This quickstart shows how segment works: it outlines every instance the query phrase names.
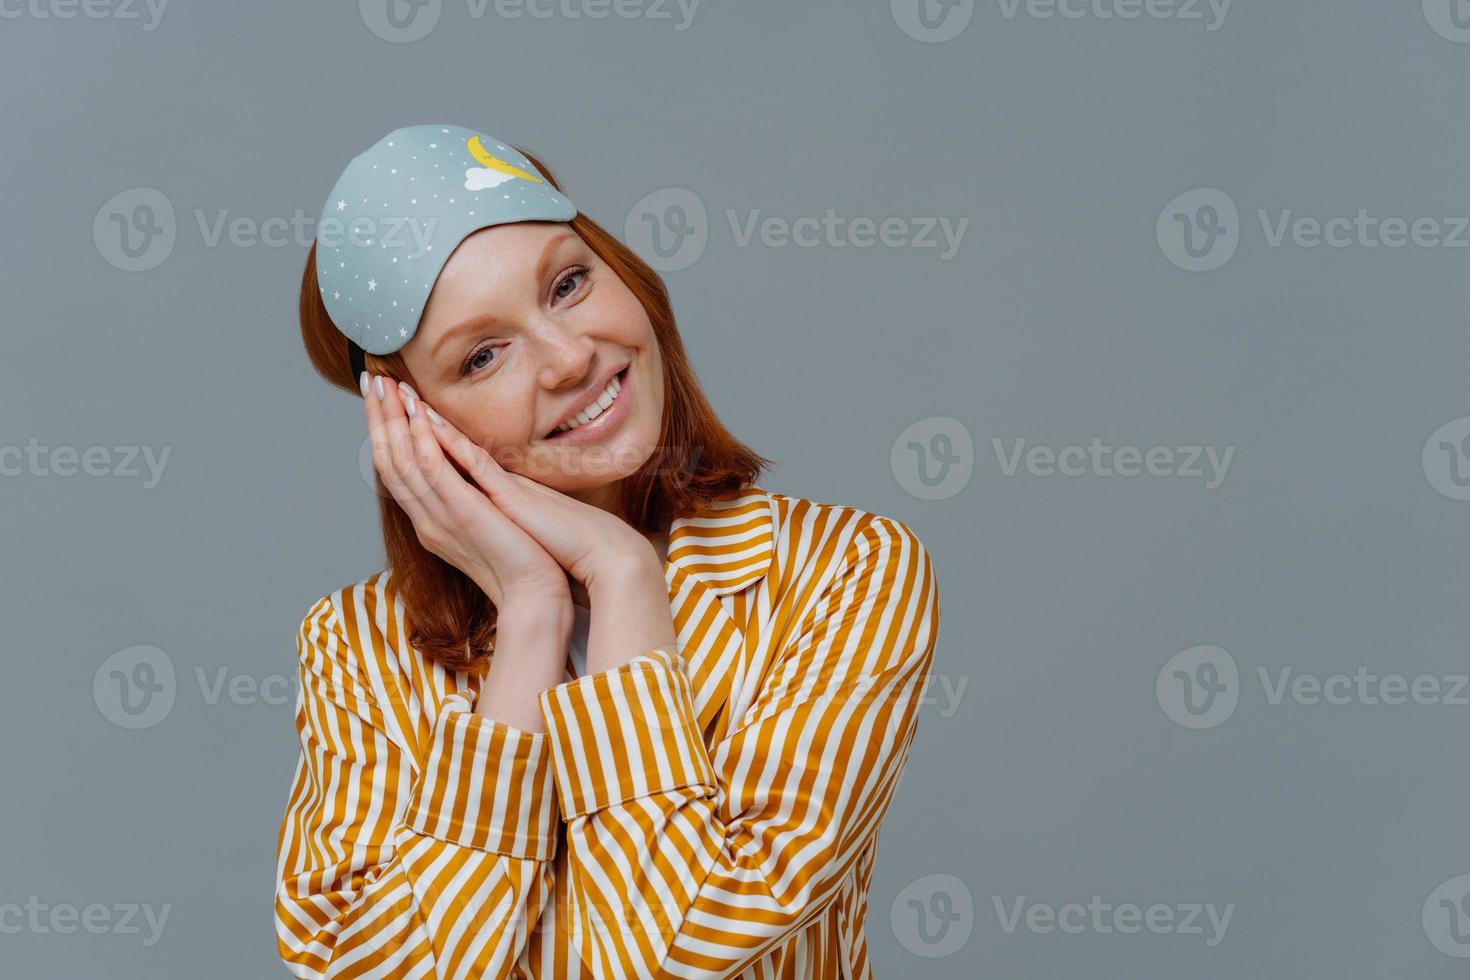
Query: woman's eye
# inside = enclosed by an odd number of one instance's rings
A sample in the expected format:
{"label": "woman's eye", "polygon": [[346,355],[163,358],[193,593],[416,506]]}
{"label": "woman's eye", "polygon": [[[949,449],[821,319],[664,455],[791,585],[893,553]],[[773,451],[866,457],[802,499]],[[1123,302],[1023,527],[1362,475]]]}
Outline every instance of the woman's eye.
{"label": "woman's eye", "polygon": [[571,271],[558,282],[553,293],[554,299],[564,299],[573,294],[581,278],[585,277],[589,271],[586,267],[580,267]]}
{"label": "woman's eye", "polygon": [[487,346],[471,354],[463,364],[462,373],[467,374],[482,370],[492,364],[495,348]]}

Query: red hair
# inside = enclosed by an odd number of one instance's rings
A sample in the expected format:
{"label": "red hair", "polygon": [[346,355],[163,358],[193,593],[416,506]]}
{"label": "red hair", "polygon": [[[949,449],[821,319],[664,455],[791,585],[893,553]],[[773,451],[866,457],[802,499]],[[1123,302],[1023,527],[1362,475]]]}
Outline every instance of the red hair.
{"label": "red hair", "polygon": [[[645,533],[663,529],[674,515],[696,514],[712,502],[753,485],[770,462],[737,440],[719,421],[704,394],[687,359],[664,283],[655,270],[590,218],[579,212],[568,224],[634,293],[649,317],[661,354],[666,406],[656,453],[621,484],[622,510],[630,525]],[[478,670],[487,663],[497,612],[486,595],[466,574],[421,546],[409,517],[375,473],[387,563],[407,613],[410,640],[425,656],[451,670]],[[300,291],[299,316],[304,348],[316,371],[330,384],[356,395],[360,389],[349,362],[346,337],[334,326],[319,294],[314,243],[306,260]],[[366,354],[366,370],[413,383],[399,352],[386,355]],[[521,150],[558,191],[562,187],[539,159]]]}

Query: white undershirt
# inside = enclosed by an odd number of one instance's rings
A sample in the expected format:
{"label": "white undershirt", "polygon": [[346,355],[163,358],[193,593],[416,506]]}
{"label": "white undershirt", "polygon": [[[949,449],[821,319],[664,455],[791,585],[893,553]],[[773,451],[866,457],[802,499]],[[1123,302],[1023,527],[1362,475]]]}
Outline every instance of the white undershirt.
{"label": "white undershirt", "polygon": [[580,677],[586,674],[587,641],[590,624],[590,611],[584,607],[573,603],[574,619],[570,642],[570,654],[573,661],[576,676]]}

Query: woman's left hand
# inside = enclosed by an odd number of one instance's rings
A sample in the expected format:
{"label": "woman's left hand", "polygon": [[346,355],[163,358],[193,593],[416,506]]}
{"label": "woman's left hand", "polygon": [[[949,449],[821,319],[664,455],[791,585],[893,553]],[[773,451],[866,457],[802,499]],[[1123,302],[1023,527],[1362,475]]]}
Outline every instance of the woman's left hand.
{"label": "woman's left hand", "polygon": [[614,581],[630,570],[653,569],[661,577],[661,564],[651,542],[620,518],[600,508],[582,502],[524,476],[504,469],[492,456],[441,415],[431,410],[431,429],[446,453],[456,460],[490,498],[494,505],[539,542],[546,552],[591,593],[597,582]]}

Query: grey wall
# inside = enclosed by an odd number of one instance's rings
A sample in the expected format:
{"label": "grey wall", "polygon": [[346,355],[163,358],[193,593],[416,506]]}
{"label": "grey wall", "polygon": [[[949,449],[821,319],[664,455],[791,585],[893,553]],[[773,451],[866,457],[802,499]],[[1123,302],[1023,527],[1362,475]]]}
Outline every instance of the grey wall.
{"label": "grey wall", "polygon": [[[291,4],[0,0],[4,327],[0,373],[5,681],[0,688],[6,802],[0,808],[0,975],[36,977],[283,976],[270,923],[274,841],[293,764],[294,631],[313,600],[382,566],[374,497],[359,474],[360,403],[319,383],[302,354],[293,308],[311,220],[344,161],[395,125],[454,120],[541,153],[582,208],[655,258],[644,214],[665,223],[661,258],[695,367],[729,427],[779,464],[765,487],[899,517],[934,553],[943,597],[937,676],[882,844],[869,930],[879,977],[1462,977],[1470,954],[1465,559],[1470,542],[1470,363],[1465,94],[1470,76],[1470,2],[1080,0],[930,4],[926,28],[916,2],[668,5],[632,0],[600,20],[595,0],[481,8],[447,0],[426,36],[408,41],[386,28],[383,1]],[[747,224],[827,214],[844,222],[805,247]],[[110,672],[159,665],[144,715],[124,712]],[[899,219],[868,245],[851,219]],[[669,237],[675,202],[697,233]],[[129,905],[168,915],[159,932]]]}

